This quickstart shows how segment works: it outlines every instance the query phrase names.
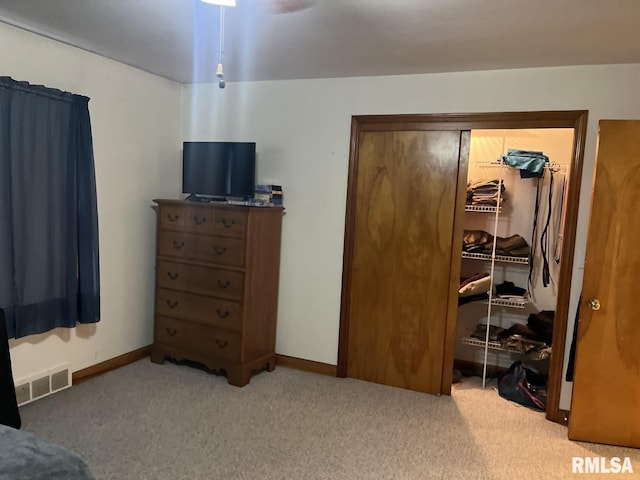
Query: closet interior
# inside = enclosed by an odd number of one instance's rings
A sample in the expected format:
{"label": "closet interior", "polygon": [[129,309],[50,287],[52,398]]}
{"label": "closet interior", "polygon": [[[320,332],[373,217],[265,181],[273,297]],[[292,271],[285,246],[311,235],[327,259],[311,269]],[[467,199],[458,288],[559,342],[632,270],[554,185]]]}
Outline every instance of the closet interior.
{"label": "closet interior", "polygon": [[562,233],[566,200],[565,196],[572,156],[574,131],[569,128],[515,130],[472,130],[470,147],[456,336],[455,367],[463,373],[481,374],[483,387],[498,373],[519,362],[541,383],[548,378],[554,315],[558,293],[557,287],[562,247]]}

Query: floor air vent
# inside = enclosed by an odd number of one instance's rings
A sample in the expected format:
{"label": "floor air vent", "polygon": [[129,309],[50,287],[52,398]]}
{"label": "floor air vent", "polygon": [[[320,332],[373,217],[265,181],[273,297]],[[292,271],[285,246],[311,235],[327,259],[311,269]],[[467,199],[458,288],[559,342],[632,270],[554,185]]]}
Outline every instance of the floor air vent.
{"label": "floor air vent", "polygon": [[22,405],[67,388],[71,386],[71,377],[69,365],[65,364],[48,370],[39,374],[15,382],[16,388],[17,405]]}

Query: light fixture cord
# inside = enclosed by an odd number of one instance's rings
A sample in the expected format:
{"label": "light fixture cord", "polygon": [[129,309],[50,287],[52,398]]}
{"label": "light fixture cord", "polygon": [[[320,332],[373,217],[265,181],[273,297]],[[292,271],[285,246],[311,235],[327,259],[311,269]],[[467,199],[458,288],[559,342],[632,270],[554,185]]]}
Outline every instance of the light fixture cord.
{"label": "light fixture cord", "polygon": [[220,6],[220,56],[219,63],[221,64],[223,63],[224,43],[224,6]]}

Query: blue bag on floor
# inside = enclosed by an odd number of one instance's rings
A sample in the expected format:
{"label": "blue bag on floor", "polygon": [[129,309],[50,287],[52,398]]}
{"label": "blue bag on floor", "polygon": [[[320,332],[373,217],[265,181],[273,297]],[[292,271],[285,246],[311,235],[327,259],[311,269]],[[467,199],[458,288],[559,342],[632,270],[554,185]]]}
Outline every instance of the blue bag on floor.
{"label": "blue bag on floor", "polygon": [[498,391],[500,396],[506,399],[535,410],[542,411],[546,410],[546,390],[544,386],[535,385],[536,381],[536,374],[532,371],[524,367],[521,361],[516,361],[510,366],[508,370],[498,375]]}

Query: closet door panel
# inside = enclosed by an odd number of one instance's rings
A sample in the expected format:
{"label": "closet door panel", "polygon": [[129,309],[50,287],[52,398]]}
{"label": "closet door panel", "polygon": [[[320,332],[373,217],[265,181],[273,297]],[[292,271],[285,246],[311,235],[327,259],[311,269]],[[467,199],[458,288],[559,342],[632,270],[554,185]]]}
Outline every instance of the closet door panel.
{"label": "closet door panel", "polygon": [[355,223],[350,295],[347,376],[368,381],[430,393],[439,393],[441,388],[445,330],[447,317],[452,245],[460,150],[460,131],[386,131],[360,133],[359,144]]}
{"label": "closet door panel", "polygon": [[637,310],[637,280],[640,269],[640,250],[637,245],[640,234],[640,211],[637,206],[640,195],[640,121],[601,121],[590,226],[588,237],[575,364],[575,371],[569,427],[569,439],[634,447],[640,447],[640,329]]}

